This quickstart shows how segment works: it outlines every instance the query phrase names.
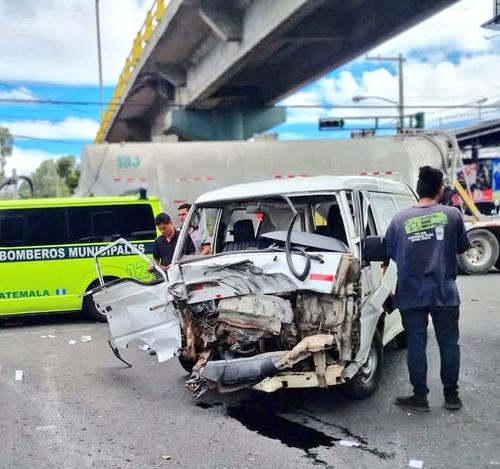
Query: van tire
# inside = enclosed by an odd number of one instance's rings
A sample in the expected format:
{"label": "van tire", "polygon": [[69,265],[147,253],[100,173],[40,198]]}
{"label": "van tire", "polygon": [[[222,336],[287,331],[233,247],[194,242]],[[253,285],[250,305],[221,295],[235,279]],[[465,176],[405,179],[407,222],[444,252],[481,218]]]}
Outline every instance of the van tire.
{"label": "van tire", "polygon": [[83,309],[84,314],[88,317],[93,319],[99,322],[107,322],[107,315],[103,314],[98,311],[92,298],[92,296],[86,296],[84,300]]}
{"label": "van tire", "polygon": [[360,400],[368,397],[374,393],[378,387],[381,375],[383,360],[383,346],[380,332],[376,329],[372,342],[368,357],[364,365],[363,364],[354,377],[346,383],[346,391],[349,396],[355,399]]}
{"label": "van tire", "polygon": [[195,363],[196,362],[191,359],[184,357],[181,353],[178,357],[178,360],[183,369],[190,374],[192,371],[195,364]]}
{"label": "van tire", "polygon": [[471,244],[471,248],[458,257],[458,262],[461,269],[466,273],[471,275],[478,274],[486,274],[495,264],[499,262],[499,253],[500,249],[498,241],[494,234],[487,230],[483,229],[469,231],[468,236]]}

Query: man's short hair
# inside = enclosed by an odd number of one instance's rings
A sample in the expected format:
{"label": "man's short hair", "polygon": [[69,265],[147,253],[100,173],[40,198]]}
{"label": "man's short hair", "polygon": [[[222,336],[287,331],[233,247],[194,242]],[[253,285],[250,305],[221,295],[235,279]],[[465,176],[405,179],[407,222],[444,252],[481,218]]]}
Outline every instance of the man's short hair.
{"label": "man's short hair", "polygon": [[158,226],[161,224],[166,224],[171,222],[171,217],[167,214],[163,212],[157,215],[155,219],[155,225]]}
{"label": "man's short hair", "polygon": [[181,205],[176,209],[178,210],[187,209],[185,210],[189,211],[191,207],[191,204],[185,203]]}
{"label": "man's short hair", "polygon": [[443,185],[443,173],[438,169],[428,166],[424,166],[419,169],[419,175],[417,185],[417,192],[420,198],[428,197],[429,198],[434,198],[437,196]]}

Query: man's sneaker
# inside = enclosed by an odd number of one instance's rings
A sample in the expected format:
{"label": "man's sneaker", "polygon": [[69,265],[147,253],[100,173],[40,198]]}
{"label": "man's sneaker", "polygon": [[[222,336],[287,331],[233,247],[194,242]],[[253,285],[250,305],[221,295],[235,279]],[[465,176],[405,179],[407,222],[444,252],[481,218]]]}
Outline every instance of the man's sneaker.
{"label": "man's sneaker", "polygon": [[412,395],[407,397],[398,397],[395,402],[398,406],[420,412],[429,412],[430,410],[427,398],[423,396]]}
{"label": "man's sneaker", "polygon": [[449,394],[445,394],[445,399],[444,406],[447,410],[456,411],[461,409],[462,407],[462,402],[460,398],[457,393],[451,393]]}

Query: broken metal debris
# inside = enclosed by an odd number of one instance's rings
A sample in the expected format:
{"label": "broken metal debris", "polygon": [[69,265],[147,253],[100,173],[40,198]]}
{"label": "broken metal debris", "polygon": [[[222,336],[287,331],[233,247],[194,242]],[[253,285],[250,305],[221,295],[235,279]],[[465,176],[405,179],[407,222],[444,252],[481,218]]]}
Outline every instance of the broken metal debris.
{"label": "broken metal debris", "polygon": [[360,445],[360,443],[356,441],[344,440],[340,440],[339,443],[339,445],[347,447],[359,447]]}
{"label": "broken metal debris", "polygon": [[423,467],[423,461],[419,460],[415,460],[411,459],[409,462],[409,467],[416,469],[422,469]]}

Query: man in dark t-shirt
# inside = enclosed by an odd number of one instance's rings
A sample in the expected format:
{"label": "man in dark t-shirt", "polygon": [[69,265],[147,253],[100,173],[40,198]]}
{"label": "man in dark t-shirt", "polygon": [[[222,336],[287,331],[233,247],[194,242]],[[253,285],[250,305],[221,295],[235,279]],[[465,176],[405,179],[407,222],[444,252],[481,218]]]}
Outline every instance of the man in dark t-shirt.
{"label": "man in dark t-shirt", "polygon": [[396,398],[396,404],[402,407],[425,412],[429,411],[428,401],[426,348],[428,319],[429,314],[431,315],[441,355],[441,378],[444,390],[445,408],[452,410],[460,410],[462,403],[458,395],[458,383],[460,357],[458,320],[460,300],[455,280],[457,276],[457,255],[466,251],[470,247],[461,213],[455,208],[439,204],[443,193],[443,174],[437,169],[427,166],[420,168],[417,190],[420,199],[418,205],[397,214],[391,222],[386,234],[387,256],[396,262],[398,269],[398,281],[394,305],[400,309],[404,327],[407,334],[409,376],[414,392],[412,396]]}
{"label": "man in dark t-shirt", "polygon": [[[170,265],[171,265],[174,253],[179,237],[179,231],[175,229],[170,216],[165,213],[159,213],[155,219],[155,223],[159,230],[162,234],[155,239],[153,249],[153,259],[163,270],[167,270]],[[185,241],[184,252],[187,254],[195,254],[195,249],[190,237],[188,236]]]}

